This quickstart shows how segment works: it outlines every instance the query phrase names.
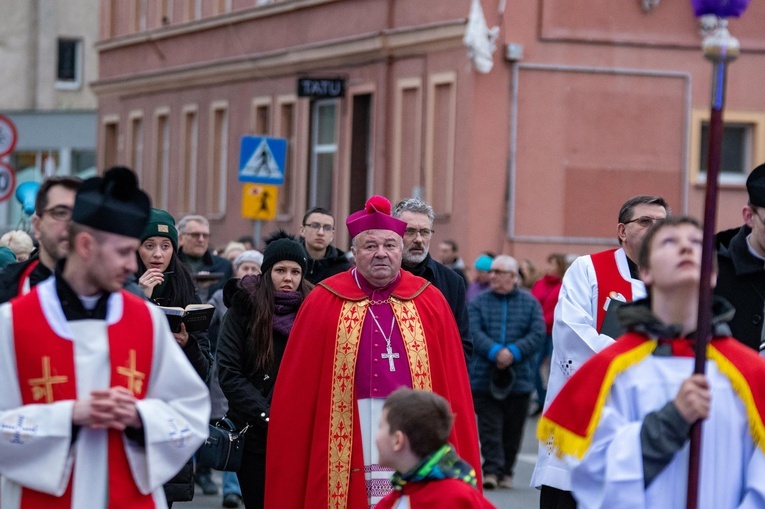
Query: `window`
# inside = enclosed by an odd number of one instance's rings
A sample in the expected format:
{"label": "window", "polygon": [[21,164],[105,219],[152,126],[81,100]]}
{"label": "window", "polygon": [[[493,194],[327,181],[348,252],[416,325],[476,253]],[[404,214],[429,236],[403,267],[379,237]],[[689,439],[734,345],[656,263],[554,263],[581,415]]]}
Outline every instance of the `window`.
{"label": "window", "polygon": [[130,139],[129,145],[130,149],[128,163],[140,178],[144,179],[143,170],[143,118],[140,112],[135,112],[130,115],[130,129],[129,133]]}
{"label": "window", "polygon": [[153,177],[149,182],[145,182],[144,185],[148,185],[153,201],[160,208],[167,209],[167,181],[169,173],[170,151],[170,137],[169,114],[169,108],[161,108],[155,114],[155,143]]}
{"label": "window", "polygon": [[[726,111],[724,115],[724,121],[719,178],[721,184],[741,185],[745,184],[746,178],[753,167],[765,158],[765,113]],[[709,110],[694,110],[692,115],[690,160],[692,181],[700,184],[706,182],[706,174],[708,166],[709,134]]]}
{"label": "window", "polygon": [[312,114],[312,127],[311,140],[312,144],[308,199],[307,208],[317,206],[332,209],[334,170],[337,152],[337,137],[336,130],[337,100],[319,100],[314,103]]}
{"label": "window", "polygon": [[295,130],[296,98],[293,96],[285,96],[277,100],[279,115],[277,119],[278,123],[276,130],[277,136],[287,139],[287,148],[284,177],[284,182],[279,191],[278,206],[278,215],[285,217],[290,217],[293,209],[293,198],[292,200],[295,167],[294,169],[295,151]]}
{"label": "window", "polygon": [[196,106],[188,106],[184,108],[182,119],[182,135],[180,155],[181,159],[180,177],[177,187],[177,200],[179,209],[185,213],[193,213],[196,209],[196,202],[195,198],[196,192],[197,164],[198,122],[197,110]]}
{"label": "window", "polygon": [[252,117],[251,124],[252,132],[255,136],[260,135],[269,136],[271,125],[271,103],[272,101],[270,97],[261,97],[252,99]]}
{"label": "window", "polygon": [[226,175],[228,147],[228,103],[224,101],[212,103],[210,119],[211,123],[209,132],[212,134],[209,147],[210,171],[206,172],[206,195],[207,213],[221,217],[225,214]]}
{"label": "window", "polygon": [[58,38],[58,45],[57,71],[56,80],[56,88],[61,89],[80,89],[81,83],[82,40],[74,39]]}
{"label": "window", "polygon": [[103,118],[102,122],[103,128],[102,140],[103,142],[101,146],[103,164],[100,166],[103,168],[108,168],[117,164],[118,148],[118,140],[119,116],[108,116]]}

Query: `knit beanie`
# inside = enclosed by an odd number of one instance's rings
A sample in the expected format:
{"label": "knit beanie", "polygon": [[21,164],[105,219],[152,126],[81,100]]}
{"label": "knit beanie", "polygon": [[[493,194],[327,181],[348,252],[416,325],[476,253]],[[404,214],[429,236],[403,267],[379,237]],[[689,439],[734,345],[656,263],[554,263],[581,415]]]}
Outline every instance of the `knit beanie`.
{"label": "knit beanie", "polygon": [[493,259],[489,256],[485,254],[481,254],[476,260],[474,265],[475,269],[481,271],[486,272],[490,272],[491,266]]}
{"label": "knit beanie", "polygon": [[177,253],[178,247],[178,233],[175,224],[175,220],[167,211],[160,209],[152,208],[149,217],[148,223],[141,236],[141,242],[150,237],[158,236],[170,239],[174,249]]}
{"label": "knit beanie", "polygon": [[279,230],[265,240],[267,245],[264,251],[263,260],[261,267],[262,272],[265,273],[275,264],[281,261],[290,260],[299,264],[304,275],[307,268],[306,254],[303,248],[296,240],[293,236],[288,234],[282,230]]}
{"label": "knit beanie", "polygon": [[17,261],[15,253],[9,248],[5,246],[0,246],[0,269],[4,268],[4,267]]}
{"label": "knit beanie", "polygon": [[233,263],[233,268],[236,273],[243,263],[249,262],[254,263],[262,267],[264,258],[263,254],[256,250],[246,250],[236,257]]}

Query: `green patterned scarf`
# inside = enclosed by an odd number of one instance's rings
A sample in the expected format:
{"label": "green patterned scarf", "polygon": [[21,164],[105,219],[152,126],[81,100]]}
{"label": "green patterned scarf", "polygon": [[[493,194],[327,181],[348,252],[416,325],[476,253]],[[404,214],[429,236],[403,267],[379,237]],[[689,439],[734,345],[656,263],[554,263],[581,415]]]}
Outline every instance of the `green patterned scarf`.
{"label": "green patterned scarf", "polygon": [[448,479],[459,479],[476,488],[477,484],[475,470],[466,462],[459,457],[450,444],[446,444],[437,451],[431,455],[426,457],[415,467],[409,471],[402,474],[398,472],[394,473],[391,482],[395,490],[401,490],[408,482],[418,482]]}

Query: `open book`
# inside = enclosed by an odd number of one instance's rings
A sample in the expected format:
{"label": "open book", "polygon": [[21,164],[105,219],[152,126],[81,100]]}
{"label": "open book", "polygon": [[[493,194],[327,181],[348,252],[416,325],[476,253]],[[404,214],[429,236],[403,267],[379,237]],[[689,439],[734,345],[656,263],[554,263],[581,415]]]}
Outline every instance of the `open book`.
{"label": "open book", "polygon": [[187,333],[203,331],[208,329],[215,310],[214,306],[209,304],[191,304],[185,307],[187,308],[158,306],[165,314],[167,318],[172,332],[180,332],[181,328],[181,323],[185,323]]}

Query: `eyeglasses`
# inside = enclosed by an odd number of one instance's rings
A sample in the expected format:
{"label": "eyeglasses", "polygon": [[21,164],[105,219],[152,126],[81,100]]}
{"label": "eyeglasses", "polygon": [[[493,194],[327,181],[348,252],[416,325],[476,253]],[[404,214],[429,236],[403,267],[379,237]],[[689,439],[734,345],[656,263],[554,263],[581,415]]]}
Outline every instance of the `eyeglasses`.
{"label": "eyeglasses", "polygon": [[510,270],[490,269],[492,270],[488,270],[489,274],[498,275],[508,274],[517,275],[517,272]]}
{"label": "eyeglasses", "polygon": [[642,228],[647,228],[653,225],[657,221],[661,220],[661,218],[654,218],[647,216],[640,216],[640,217],[624,222],[623,224],[627,225],[627,224],[635,222]]}
{"label": "eyeglasses", "polygon": [[55,220],[58,221],[67,221],[71,220],[72,216],[72,208],[67,206],[62,205],[58,205],[51,208],[45,209],[42,212],[41,216],[47,214]]}
{"label": "eyeglasses", "polygon": [[411,228],[407,228],[404,233],[404,236],[408,238],[415,238],[419,234],[423,238],[428,238],[434,233],[434,229],[419,229],[419,230]]}
{"label": "eyeglasses", "polygon": [[186,235],[193,238],[200,240],[205,240],[209,238],[210,237],[210,233],[197,232],[184,232],[183,235]]}
{"label": "eyeglasses", "polygon": [[311,229],[318,232],[320,230],[322,230],[327,233],[334,231],[334,226],[328,224],[322,225],[318,223],[311,223],[309,224],[304,224],[303,226]]}

